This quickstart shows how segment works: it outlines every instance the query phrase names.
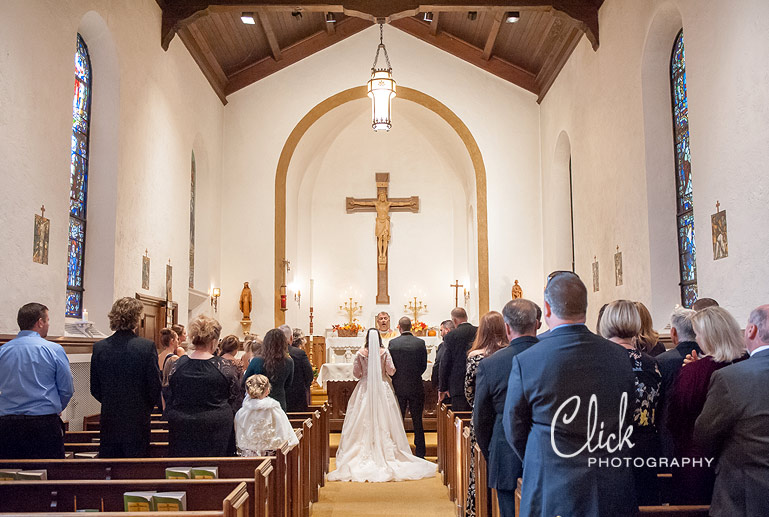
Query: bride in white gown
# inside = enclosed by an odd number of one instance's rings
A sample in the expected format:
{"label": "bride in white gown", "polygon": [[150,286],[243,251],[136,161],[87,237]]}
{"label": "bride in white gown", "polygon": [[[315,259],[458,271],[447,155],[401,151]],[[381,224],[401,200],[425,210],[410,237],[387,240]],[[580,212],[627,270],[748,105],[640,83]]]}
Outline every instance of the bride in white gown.
{"label": "bride in white gown", "polygon": [[[329,473],[327,479],[331,481],[383,482],[420,479],[435,476],[436,464],[412,455],[404,428],[398,404],[391,386],[384,376],[393,374],[395,370],[389,351],[383,348],[379,332],[375,329],[370,329],[367,334],[365,347],[357,352],[354,362],[353,371],[355,377],[360,379],[349,400],[336,457],[336,470]],[[370,361],[369,357],[377,352],[369,348],[369,343],[378,345],[379,360]]]}

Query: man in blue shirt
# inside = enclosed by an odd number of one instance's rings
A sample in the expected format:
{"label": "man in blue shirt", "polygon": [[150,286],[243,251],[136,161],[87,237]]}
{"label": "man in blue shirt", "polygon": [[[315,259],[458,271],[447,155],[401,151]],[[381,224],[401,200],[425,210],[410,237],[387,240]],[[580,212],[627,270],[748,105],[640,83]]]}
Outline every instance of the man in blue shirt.
{"label": "man in blue shirt", "polygon": [[61,346],[44,339],[48,335],[49,323],[48,307],[38,303],[29,303],[19,309],[17,320],[20,330],[16,338],[0,347],[0,370],[3,374],[0,378],[0,437],[0,458],[15,459],[43,459],[64,457],[63,429],[60,414],[73,396],[73,382],[69,362],[65,352]]}

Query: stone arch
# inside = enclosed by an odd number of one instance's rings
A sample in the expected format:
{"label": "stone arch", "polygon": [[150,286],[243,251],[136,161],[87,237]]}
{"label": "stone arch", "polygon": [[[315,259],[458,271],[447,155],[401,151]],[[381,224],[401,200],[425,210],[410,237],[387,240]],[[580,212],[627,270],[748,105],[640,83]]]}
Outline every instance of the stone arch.
{"label": "stone arch", "polygon": [[[480,149],[469,129],[455,113],[436,99],[415,89],[398,86],[398,97],[418,104],[435,113],[451,126],[465,145],[475,173],[477,229],[478,271],[478,293],[480,315],[489,311],[488,228],[486,190],[486,171]],[[280,154],[275,176],[275,244],[274,267],[274,318],[276,325],[284,323],[285,315],[280,309],[280,299],[279,292],[282,281],[282,261],[285,255],[286,243],[286,183],[290,162],[297,147],[302,138],[312,125],[326,113],[346,103],[367,97],[366,86],[358,86],[338,93],[319,103],[302,118],[289,135]]]}
{"label": "stone arch", "polygon": [[666,321],[673,307],[680,302],[676,217],[676,194],[669,69],[672,49],[676,36],[683,26],[682,16],[677,7],[671,4],[665,4],[658,9],[651,21],[647,31],[641,65],[642,92],[644,125],[645,162],[647,196],[647,211],[649,234],[649,284],[651,288],[651,311],[654,321]]}

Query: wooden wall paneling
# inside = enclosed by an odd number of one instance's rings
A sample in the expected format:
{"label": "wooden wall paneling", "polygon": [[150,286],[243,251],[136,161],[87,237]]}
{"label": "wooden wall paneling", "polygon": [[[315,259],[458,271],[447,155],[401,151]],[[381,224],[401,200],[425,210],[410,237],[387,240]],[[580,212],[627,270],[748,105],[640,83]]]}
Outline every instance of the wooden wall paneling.
{"label": "wooden wall paneling", "polygon": [[232,75],[225,89],[225,94],[231,94],[298,61],[332,45],[372,25],[369,21],[358,18],[347,18],[341,22],[337,22],[334,35],[329,35],[325,32],[320,32],[292,46],[282,49],[283,60],[277,62],[270,58],[261,60]]}
{"label": "wooden wall paneling", "polygon": [[540,93],[536,82],[535,75],[523,69],[496,56],[492,56],[488,61],[482,58],[482,50],[474,47],[463,41],[446,34],[443,30],[435,37],[430,34],[428,25],[413,18],[403,18],[391,23],[393,26],[454,55],[491,73],[536,94]]}
{"label": "wooden wall paneling", "polygon": [[557,77],[559,72],[566,62],[581,38],[582,33],[575,27],[570,28],[570,29],[556,53],[549,56],[548,61],[544,64],[537,78],[540,85],[540,90],[538,102],[542,100]]}

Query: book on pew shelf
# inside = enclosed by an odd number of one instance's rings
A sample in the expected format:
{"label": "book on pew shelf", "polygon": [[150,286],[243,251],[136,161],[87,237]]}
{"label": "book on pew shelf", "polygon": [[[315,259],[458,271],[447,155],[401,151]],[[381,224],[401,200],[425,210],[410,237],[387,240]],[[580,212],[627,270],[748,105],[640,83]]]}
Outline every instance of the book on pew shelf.
{"label": "book on pew shelf", "polygon": [[165,469],[165,475],[166,479],[192,479],[192,468],[177,467],[170,467]]}
{"label": "book on pew shelf", "polygon": [[153,495],[153,501],[154,511],[160,512],[171,511],[175,512],[187,510],[186,497],[186,492],[159,492]]}
{"label": "book on pew shelf", "polygon": [[0,469],[0,481],[4,481],[15,480],[17,479],[17,474],[21,469]]}
{"label": "book on pew shelf", "polygon": [[21,480],[47,480],[47,470],[44,469],[40,470],[22,470],[18,471],[16,475],[16,479]]}
{"label": "book on pew shelf", "polygon": [[193,467],[191,477],[194,479],[218,479],[218,467]]}
{"label": "book on pew shelf", "polygon": [[154,511],[153,496],[157,493],[154,491],[142,491],[138,492],[128,492],[124,493],[124,511],[129,512],[147,512]]}
{"label": "book on pew shelf", "polygon": [[64,459],[73,459],[74,457],[74,453],[71,451],[67,451],[66,453],[65,451],[65,455]]}
{"label": "book on pew shelf", "polygon": [[94,459],[98,457],[98,452],[77,452],[75,453],[74,454],[74,458],[79,459]]}

